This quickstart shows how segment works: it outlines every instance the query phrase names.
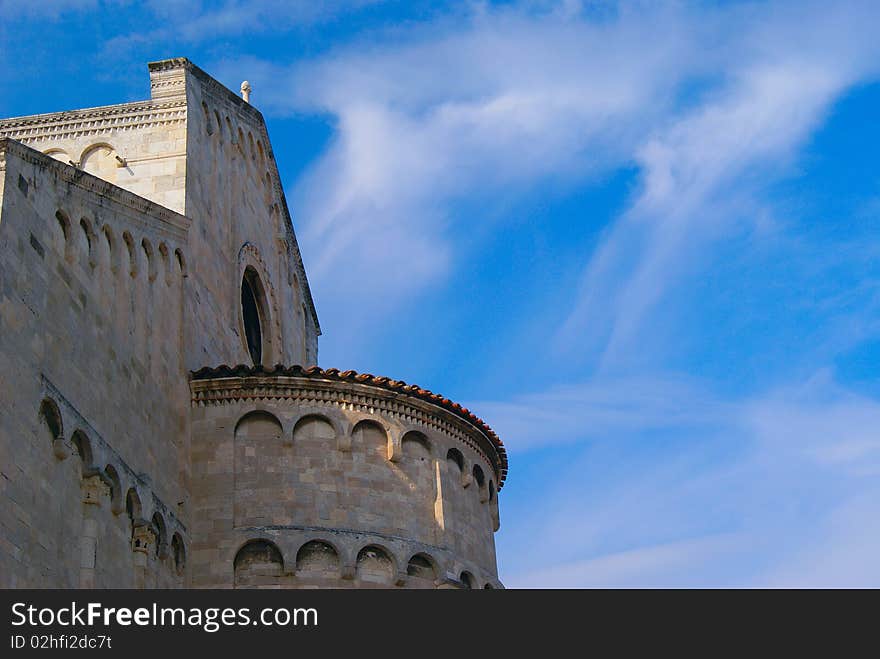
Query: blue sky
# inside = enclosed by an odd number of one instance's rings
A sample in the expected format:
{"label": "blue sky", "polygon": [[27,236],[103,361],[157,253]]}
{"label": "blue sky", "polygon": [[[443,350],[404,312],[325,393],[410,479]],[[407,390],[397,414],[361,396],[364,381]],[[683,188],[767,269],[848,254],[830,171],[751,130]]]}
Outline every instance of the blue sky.
{"label": "blue sky", "polygon": [[167,2],[2,0],[0,4],[0,115],[11,116],[120,102],[148,97],[147,61],[185,55],[234,90],[247,77],[268,123],[322,324],[320,365],[368,371],[418,383],[467,404],[497,429],[510,450],[511,471],[501,497],[502,530],[496,535],[501,577],[509,587],[658,586],[880,586],[880,266],[880,6],[871,2],[456,2]]}

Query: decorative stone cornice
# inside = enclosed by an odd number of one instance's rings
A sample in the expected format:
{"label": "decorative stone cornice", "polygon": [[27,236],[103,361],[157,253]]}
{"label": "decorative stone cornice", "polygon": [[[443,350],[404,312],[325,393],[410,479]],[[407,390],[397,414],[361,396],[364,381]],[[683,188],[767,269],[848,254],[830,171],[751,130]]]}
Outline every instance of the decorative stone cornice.
{"label": "decorative stone cornice", "polygon": [[455,437],[483,455],[495,467],[499,491],[503,486],[508,470],[506,450],[498,435],[481,419],[457,403],[423,388],[388,378],[330,368],[292,366],[278,365],[271,367],[238,365],[234,367],[223,365],[216,368],[203,368],[191,374],[192,405],[209,405],[249,399],[276,399],[339,405],[376,410],[430,427]]}
{"label": "decorative stone cornice", "polygon": [[133,210],[147,221],[157,221],[152,227],[171,236],[181,243],[185,243],[191,222],[187,217],[79,169],[61,162],[10,138],[0,137],[0,171],[6,170],[6,160],[11,156],[49,171],[60,180],[101,196],[103,198]]}
{"label": "decorative stone cornice", "polygon": [[186,98],[174,98],[160,101],[150,100],[92,108],[11,118],[0,120],[0,135],[22,141],[33,142],[69,139],[90,135],[104,134],[113,131],[127,131],[186,122]]}
{"label": "decorative stone cornice", "polygon": [[177,57],[163,60],[148,62],[148,70],[152,73],[171,71],[179,69],[184,69],[189,70],[194,66],[188,58],[184,57]]}

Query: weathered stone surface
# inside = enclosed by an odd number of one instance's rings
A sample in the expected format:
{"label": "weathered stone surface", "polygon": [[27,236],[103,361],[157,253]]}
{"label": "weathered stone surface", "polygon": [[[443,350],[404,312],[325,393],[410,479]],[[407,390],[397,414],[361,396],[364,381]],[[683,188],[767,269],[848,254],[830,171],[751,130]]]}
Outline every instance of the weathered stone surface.
{"label": "weathered stone surface", "polygon": [[320,330],[264,122],[259,111],[183,58],[150,63],[151,100],[0,121],[0,416],[0,587],[498,587],[493,535],[498,526],[497,491],[506,475],[506,457],[497,436],[471,413],[432,393],[389,380],[316,369],[205,370],[223,364],[316,364]]}

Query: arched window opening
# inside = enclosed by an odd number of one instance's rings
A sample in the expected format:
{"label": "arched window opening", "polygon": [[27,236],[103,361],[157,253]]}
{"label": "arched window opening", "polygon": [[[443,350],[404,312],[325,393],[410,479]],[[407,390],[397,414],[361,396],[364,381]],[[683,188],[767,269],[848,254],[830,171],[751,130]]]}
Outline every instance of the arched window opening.
{"label": "arched window opening", "polygon": [[264,322],[265,314],[263,302],[263,290],[257,274],[251,267],[244,272],[241,289],[241,303],[246,345],[252,361],[255,366],[263,363],[264,349]]}

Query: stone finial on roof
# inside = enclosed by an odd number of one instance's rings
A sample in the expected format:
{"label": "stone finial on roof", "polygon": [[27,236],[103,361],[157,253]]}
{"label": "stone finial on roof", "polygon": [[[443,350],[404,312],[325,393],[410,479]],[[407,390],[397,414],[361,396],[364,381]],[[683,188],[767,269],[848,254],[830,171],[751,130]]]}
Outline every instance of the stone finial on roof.
{"label": "stone finial on roof", "polygon": [[242,82],[240,87],[241,95],[244,101],[249,103],[250,94],[252,90],[250,83],[246,80]]}

